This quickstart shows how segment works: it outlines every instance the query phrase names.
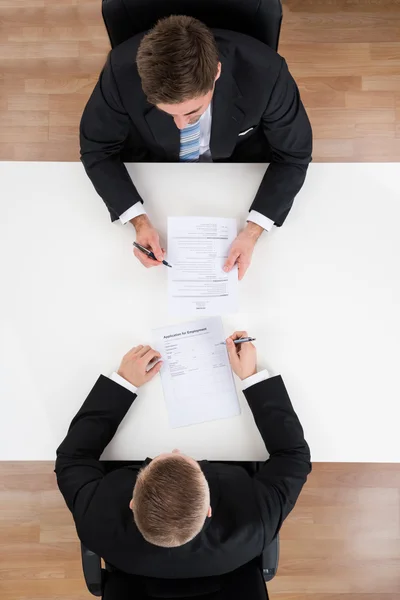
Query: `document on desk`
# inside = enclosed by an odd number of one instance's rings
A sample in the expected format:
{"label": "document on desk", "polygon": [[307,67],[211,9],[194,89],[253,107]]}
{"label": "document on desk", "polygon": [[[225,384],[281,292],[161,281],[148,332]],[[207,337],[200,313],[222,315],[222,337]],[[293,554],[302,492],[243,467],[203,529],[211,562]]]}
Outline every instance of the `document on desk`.
{"label": "document on desk", "polygon": [[168,217],[168,261],[172,264],[172,268],[168,269],[169,311],[171,315],[219,315],[238,311],[238,280],[237,265],[228,273],[223,272],[223,267],[228,255],[230,247],[237,234],[237,227],[236,220],[231,218],[183,217]]}
{"label": "document on desk", "polygon": [[154,347],[159,351],[164,362],[160,372],[164,395],[171,427],[176,428],[208,421],[232,417],[240,414],[240,408],[226,347],[224,343],[224,335],[221,317],[210,318],[153,330]]}

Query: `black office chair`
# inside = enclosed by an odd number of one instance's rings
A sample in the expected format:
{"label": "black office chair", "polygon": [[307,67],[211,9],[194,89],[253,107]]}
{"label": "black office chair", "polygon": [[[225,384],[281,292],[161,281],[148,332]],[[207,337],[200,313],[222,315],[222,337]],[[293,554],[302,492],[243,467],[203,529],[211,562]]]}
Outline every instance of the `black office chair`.
{"label": "black office chair", "polygon": [[[106,563],[103,569],[101,565],[101,558],[81,544],[82,563],[84,575],[89,592],[106,600],[151,600],[159,598],[186,600],[251,600],[269,600],[266,583],[274,577],[277,571],[279,558],[279,536],[277,536],[261,555],[242,567],[221,576],[206,577],[180,580],[176,579],[170,579],[150,578],[127,574],[115,569]],[[142,462],[108,461],[103,463],[108,471],[124,466],[136,466],[139,471]],[[251,462],[236,462],[225,461],[229,464],[241,465],[252,475],[258,470],[263,463]]]}
{"label": "black office chair", "polygon": [[148,30],[161,18],[176,14],[182,14],[194,17],[205,23],[209,28],[217,28],[230,30],[246,34],[259,40],[277,51],[282,18],[282,9],[281,0],[102,0],[102,15],[113,48],[138,33]]}

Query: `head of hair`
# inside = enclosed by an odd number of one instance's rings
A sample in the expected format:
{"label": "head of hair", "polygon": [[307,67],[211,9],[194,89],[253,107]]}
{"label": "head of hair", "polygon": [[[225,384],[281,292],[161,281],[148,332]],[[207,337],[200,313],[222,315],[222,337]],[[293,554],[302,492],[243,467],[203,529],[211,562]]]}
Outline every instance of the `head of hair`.
{"label": "head of hair", "polygon": [[171,455],[152,462],[140,471],[133,491],[132,508],[135,522],[144,539],[153,545],[170,548],[180,546],[190,541],[200,532],[204,524],[210,503],[210,495],[207,481],[199,466],[186,460],[178,455]]}
{"label": "head of hair", "polygon": [[137,66],[141,81],[143,90],[149,102],[153,104],[176,104],[199,97],[203,96],[213,89],[218,70],[219,59],[217,46],[212,32],[201,22],[194,18],[186,16],[171,16],[161,20],[145,35],[140,44],[137,54]]}

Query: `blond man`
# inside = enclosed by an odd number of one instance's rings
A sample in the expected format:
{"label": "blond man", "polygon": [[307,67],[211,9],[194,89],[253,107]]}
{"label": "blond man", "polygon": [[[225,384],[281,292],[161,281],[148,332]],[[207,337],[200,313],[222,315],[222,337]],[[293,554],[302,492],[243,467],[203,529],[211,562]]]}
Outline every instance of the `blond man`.
{"label": "blond man", "polygon": [[259,471],[252,477],[240,466],[196,460],[176,450],[164,453],[144,463],[140,472],[130,466],[107,473],[99,457],[113,437],[141,388],[160,371],[161,361],[149,368],[160,355],[148,346],[137,346],[125,355],[118,371],[109,378],[101,376],[72,422],[66,437],[58,449],[55,469],[59,487],[74,518],[78,535],[87,548],[103,557],[108,563],[127,573],[164,578],[184,578],[216,575],[231,571],[259,556],[277,534],[284,520],[292,509],[311,470],[309,449],[281,377],[273,377],[265,370],[258,372],[256,350],[253,344],[234,345],[233,340],[246,336],[247,332],[235,332],[226,342],[233,371],[241,381],[243,391],[270,456]]}

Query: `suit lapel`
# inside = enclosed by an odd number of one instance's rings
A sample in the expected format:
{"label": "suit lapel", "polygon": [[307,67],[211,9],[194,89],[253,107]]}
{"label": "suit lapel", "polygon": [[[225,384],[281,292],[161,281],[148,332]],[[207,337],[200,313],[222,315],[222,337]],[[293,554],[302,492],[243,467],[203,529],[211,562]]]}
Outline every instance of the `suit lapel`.
{"label": "suit lapel", "polygon": [[179,160],[180,140],[180,135],[179,130],[176,126],[172,117],[153,106],[145,115],[145,119],[150,130],[156,142],[163,148],[166,153],[168,158],[172,160]]}
{"label": "suit lapel", "polygon": [[212,121],[210,147],[212,160],[222,160],[231,156],[235,147],[244,117],[244,113],[240,105],[242,97],[233,77],[228,63],[223,62],[221,74],[215,85],[215,89],[212,108]]}

